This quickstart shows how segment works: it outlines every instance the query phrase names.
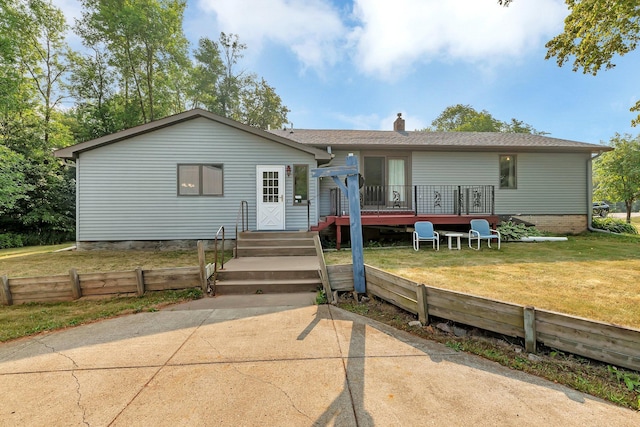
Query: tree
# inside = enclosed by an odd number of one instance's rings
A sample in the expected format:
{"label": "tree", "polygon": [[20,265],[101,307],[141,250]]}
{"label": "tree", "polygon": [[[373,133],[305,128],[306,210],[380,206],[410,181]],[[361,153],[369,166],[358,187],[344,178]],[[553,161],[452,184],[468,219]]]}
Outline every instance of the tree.
{"label": "tree", "polygon": [[287,114],[290,110],[282,104],[282,100],[276,93],[274,88],[268,85],[264,78],[258,80],[256,76],[251,76],[240,95],[240,101],[239,116],[233,118],[248,125],[264,129],[271,127],[275,129],[280,128],[287,120]]}
{"label": "tree", "polygon": [[284,105],[272,86],[268,85],[265,79],[244,71],[237,72],[235,68],[242,56],[242,51],[246,49],[246,44],[240,43],[237,35],[221,32],[218,43],[206,38],[200,38],[197,50],[193,53],[197,63],[193,68],[193,106],[203,106],[210,111],[246,124],[264,129],[268,127],[278,128],[287,122],[287,114],[290,110]]}
{"label": "tree", "polygon": [[545,134],[545,132],[538,131],[531,126],[514,118],[508,123],[494,118],[490,113],[485,110],[479,112],[469,105],[457,104],[446,108],[432,123],[432,128],[423,129],[427,131],[462,132],[495,132],[516,133]]}
{"label": "tree", "polygon": [[119,120],[116,113],[118,109],[114,99],[114,84],[116,77],[114,71],[107,63],[106,54],[103,49],[97,46],[92,46],[93,53],[81,54],[74,54],[70,56],[71,75],[69,81],[69,88],[76,101],[75,105],[68,115],[74,118],[75,122],[72,130],[77,141],[84,141],[96,138],[121,130],[125,125],[124,120]]}
{"label": "tree", "polygon": [[23,156],[6,147],[0,145],[0,214],[3,215],[8,211],[14,209],[19,200],[24,199],[31,188],[26,182],[24,170],[25,160]]}
{"label": "tree", "polygon": [[17,13],[22,15],[19,19],[19,29],[21,38],[24,42],[20,44],[20,55],[23,67],[27,70],[33,84],[42,101],[40,105],[43,113],[44,131],[44,137],[43,142],[45,146],[49,145],[50,130],[53,111],[65,97],[63,85],[63,80],[68,67],[65,59],[68,49],[64,38],[67,27],[63,12],[49,2],[38,0],[31,0],[25,4],[18,4]]}
{"label": "tree", "polygon": [[625,203],[627,224],[631,222],[631,212],[634,201],[640,199],[640,134],[633,139],[630,134],[621,135],[617,134],[610,140],[609,144],[614,150],[603,153],[594,163],[594,177],[595,185],[594,194],[596,198],[609,200],[615,202],[623,201]]}
{"label": "tree", "polygon": [[174,108],[176,97],[181,98],[180,88],[174,83],[182,82],[190,67],[188,56],[188,42],[182,30],[183,15],[186,7],[186,0],[139,0],[135,2],[125,2],[117,0],[82,0],[83,9],[82,18],[75,27],[76,32],[81,36],[85,45],[95,47],[104,44],[108,57],[108,63],[118,71],[118,83],[124,96],[125,110],[136,118],[136,123],[127,123],[127,127],[151,121],[179,111]]}
{"label": "tree", "polygon": [[[613,60],[616,55],[622,56],[636,49],[640,38],[640,10],[637,0],[565,0],[571,12],[566,19],[563,33],[555,37],[546,44],[547,49],[546,60],[556,56],[558,66],[562,66],[573,60],[573,71],[582,70],[585,74],[589,73],[595,76],[603,67],[607,70],[615,67]],[[640,113],[632,122],[633,127],[640,124]],[[629,110],[640,111],[640,100]]]}
{"label": "tree", "polygon": [[66,57],[67,49],[63,39],[63,33],[66,25],[62,13],[49,2],[38,0],[14,0],[9,2],[0,0],[0,105],[0,212],[0,234],[7,231],[30,237],[22,241],[34,244],[66,239],[73,234],[75,209],[74,182],[70,172],[52,154],[52,149],[69,145],[72,141],[68,128],[57,108],[64,94],[63,79],[66,69]]}

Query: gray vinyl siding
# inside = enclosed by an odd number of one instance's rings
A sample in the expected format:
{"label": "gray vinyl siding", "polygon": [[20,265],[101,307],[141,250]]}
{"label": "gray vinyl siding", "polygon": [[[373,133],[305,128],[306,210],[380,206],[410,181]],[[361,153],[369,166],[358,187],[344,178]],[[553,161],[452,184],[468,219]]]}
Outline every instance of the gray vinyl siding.
{"label": "gray vinyl siding", "polygon": [[[587,162],[590,156],[585,153],[520,153],[511,151],[496,153],[480,153],[414,152],[412,156],[412,185],[495,185],[495,213],[501,215],[524,214],[587,214]],[[499,158],[500,154],[515,154],[517,158],[517,189],[499,189]]]}
{"label": "gray vinyl siding", "polygon": [[[240,201],[247,200],[249,208],[249,228],[256,229],[256,165],[281,165],[308,164],[310,169],[317,167],[313,155],[259,137],[204,118],[198,118],[81,153],[77,165],[77,240],[84,241],[211,239],[220,226],[225,226],[226,238],[233,238]],[[220,196],[181,197],[177,195],[177,164],[223,164],[224,194]],[[293,206],[293,176],[286,178],[286,229],[307,229],[307,206]],[[310,180],[310,198],[315,199],[317,192],[316,180]],[[317,208],[312,205],[311,225],[317,224]]]}

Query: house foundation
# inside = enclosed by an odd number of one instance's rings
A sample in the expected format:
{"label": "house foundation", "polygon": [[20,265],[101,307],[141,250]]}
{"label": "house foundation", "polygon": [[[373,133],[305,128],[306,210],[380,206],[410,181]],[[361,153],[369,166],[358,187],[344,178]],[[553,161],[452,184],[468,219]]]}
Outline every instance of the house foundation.
{"label": "house foundation", "polygon": [[510,217],[529,223],[534,224],[538,230],[552,233],[563,234],[579,234],[587,230],[588,220],[587,215],[513,215]]}
{"label": "house foundation", "polygon": [[[160,251],[187,250],[196,250],[197,246],[197,240],[193,239],[186,239],[182,240],[165,240],[143,241],[132,240],[126,241],[76,241],[76,250],[80,251],[103,250],[137,250]],[[235,240],[231,239],[226,239],[224,245],[226,250],[230,250],[234,248],[235,244]],[[215,244],[215,240],[204,240],[206,250],[212,250]],[[222,242],[218,240],[218,249],[222,249]]]}

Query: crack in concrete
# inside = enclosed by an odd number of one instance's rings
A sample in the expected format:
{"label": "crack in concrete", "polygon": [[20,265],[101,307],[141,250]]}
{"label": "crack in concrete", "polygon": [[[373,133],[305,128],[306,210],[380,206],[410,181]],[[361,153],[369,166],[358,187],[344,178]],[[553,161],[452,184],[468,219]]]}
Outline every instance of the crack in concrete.
{"label": "crack in concrete", "polygon": [[77,397],[76,404],[82,412],[82,421],[84,425],[89,426],[91,425],[86,419],[86,413],[87,409],[83,406],[81,402],[82,398],[81,387],[80,381],[76,374],[76,370],[78,367],[77,363],[69,356],[60,351],[58,351],[52,346],[38,339],[33,340],[48,349],[53,353],[59,354],[67,359],[72,362],[73,369],[70,370],[71,374],[75,381],[76,385],[76,391]]}
{"label": "crack in concrete", "polygon": [[165,363],[158,367],[156,371],[142,386],[138,391],[126,404],[118,414],[109,422],[108,426],[112,426],[122,414],[137,398],[142,392],[157,376],[164,367],[169,366],[169,363],[201,326],[205,322],[207,318],[203,318],[199,325],[195,327],[193,331],[188,335],[180,345],[167,359]]}
{"label": "crack in concrete", "polygon": [[[260,378],[255,377],[240,371],[235,362],[217,362],[220,363],[225,363],[229,364],[232,368],[236,372],[244,377],[253,379],[269,385],[280,391],[287,399],[293,408],[300,414],[306,418],[310,421],[312,421],[312,419],[308,414],[304,413],[301,409],[297,407],[292,398],[285,390],[273,383]],[[219,356],[223,357],[223,356],[219,349],[215,346],[206,338],[202,337],[201,339],[208,344],[210,348],[214,350]]]}

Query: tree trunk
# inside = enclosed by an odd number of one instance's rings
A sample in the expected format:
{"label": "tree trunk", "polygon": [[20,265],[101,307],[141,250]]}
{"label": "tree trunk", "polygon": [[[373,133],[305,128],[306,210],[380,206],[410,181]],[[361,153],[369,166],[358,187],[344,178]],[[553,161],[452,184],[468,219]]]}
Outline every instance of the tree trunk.
{"label": "tree trunk", "polygon": [[626,202],[625,200],[626,214],[626,221],[629,225],[631,222],[631,214],[633,202],[633,200],[627,200]]}

